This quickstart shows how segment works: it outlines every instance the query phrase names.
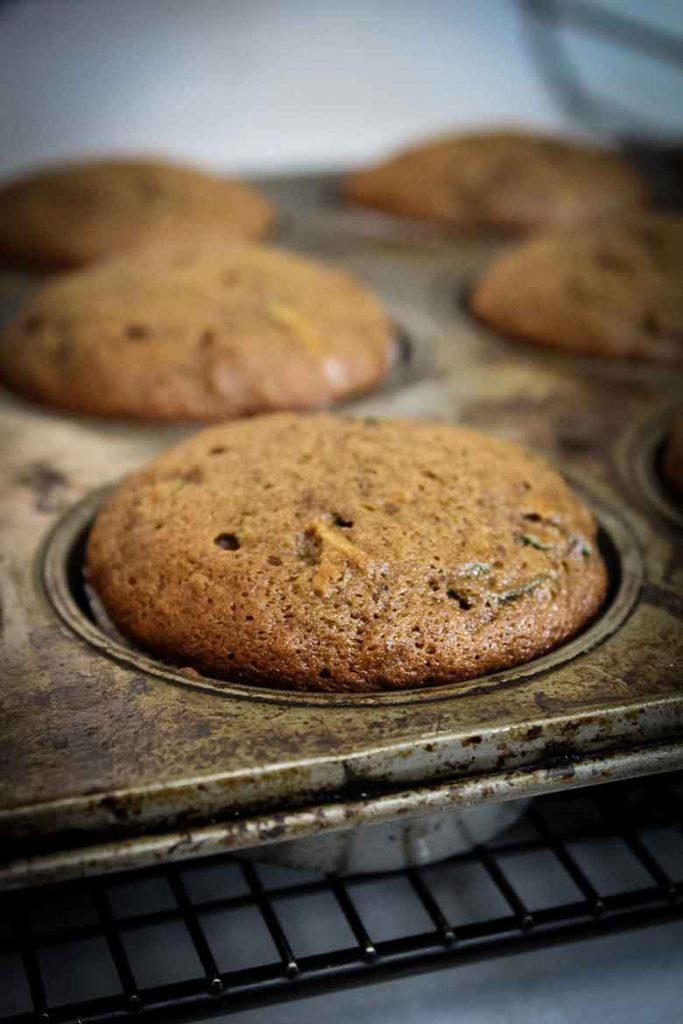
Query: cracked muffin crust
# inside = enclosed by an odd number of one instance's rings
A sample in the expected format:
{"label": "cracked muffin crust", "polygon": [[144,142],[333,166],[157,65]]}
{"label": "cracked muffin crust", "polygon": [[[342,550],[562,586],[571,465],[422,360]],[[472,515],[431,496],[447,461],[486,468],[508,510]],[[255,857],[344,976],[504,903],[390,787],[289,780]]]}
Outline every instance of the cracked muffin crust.
{"label": "cracked muffin crust", "polygon": [[639,206],[647,199],[644,183],[616,154],[586,145],[520,131],[489,131],[447,136],[427,141],[395,155],[379,165],[353,173],[344,183],[345,194],[349,200],[391,213],[466,230],[497,229],[522,232],[548,227],[587,222]]}
{"label": "cracked muffin crust", "polygon": [[642,214],[622,220],[541,235],[501,254],[485,272],[472,291],[471,308],[480,319],[498,331],[559,348],[608,356],[640,358],[672,363],[683,363],[683,216]]}
{"label": "cracked muffin crust", "polygon": [[51,168],[0,185],[0,260],[40,270],[74,267],[157,239],[192,236],[203,230],[247,238],[261,238],[272,225],[275,213],[265,198],[244,183],[185,166],[154,159],[109,159]]}
{"label": "cracked muffin crust", "polygon": [[591,513],[544,461],[511,444],[456,427],[426,423],[280,414],[209,428],[181,444],[124,481],[100,511],[88,541],[87,577],[115,626],[142,649],[207,675],[300,690],[367,692],[461,680],[526,662],[572,637],[596,615],[606,595],[607,578]]}
{"label": "cracked muffin crust", "polygon": [[0,337],[0,378],[28,398],[57,407],[100,416],[166,420],[212,420],[272,410],[320,408],[372,387],[387,373],[395,353],[393,327],[370,289],[344,270],[280,250],[247,243],[224,245],[190,242],[148,247],[55,279],[31,298],[17,320]]}

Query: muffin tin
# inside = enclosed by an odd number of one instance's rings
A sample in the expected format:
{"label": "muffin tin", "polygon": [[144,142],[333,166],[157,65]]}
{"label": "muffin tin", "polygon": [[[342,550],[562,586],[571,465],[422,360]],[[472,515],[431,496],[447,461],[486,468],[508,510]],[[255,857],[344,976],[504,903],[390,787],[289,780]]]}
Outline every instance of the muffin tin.
{"label": "muffin tin", "polygon": [[680,522],[653,495],[656,449],[652,429],[660,440],[682,378],[670,369],[559,353],[497,337],[472,319],[458,296],[505,241],[422,237],[378,238],[358,210],[341,220],[329,179],[293,179],[265,184],[283,210],[279,242],[348,265],[380,292],[395,322],[410,338],[410,359],[402,358],[384,388],[344,407],[348,414],[417,417],[459,421],[543,451],[596,511],[611,578],[611,595],[604,612],[581,636],[543,658],[504,673],[443,687],[368,696],[293,694],[192,677],[134,651],[102,629],[89,606],[80,575],[84,536],[106,486],[189,432],[187,427],[139,425],[60,415],[2,392],[0,411],[3,534],[8,544],[2,579],[4,700],[0,782],[1,885],[11,886],[263,844],[531,795],[549,789],[683,766],[683,659]]}

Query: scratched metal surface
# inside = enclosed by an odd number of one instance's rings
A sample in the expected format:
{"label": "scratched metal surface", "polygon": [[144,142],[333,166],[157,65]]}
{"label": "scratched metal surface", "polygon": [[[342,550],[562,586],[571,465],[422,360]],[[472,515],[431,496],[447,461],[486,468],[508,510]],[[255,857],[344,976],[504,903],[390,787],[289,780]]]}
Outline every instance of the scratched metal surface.
{"label": "scratched metal surface", "polygon": [[[648,466],[683,379],[670,369],[576,357],[497,337],[473,323],[460,300],[467,284],[505,240],[457,240],[337,206],[328,180],[300,179],[268,183],[282,210],[280,242],[346,264],[375,286],[412,342],[412,359],[386,388],[347,407],[353,414],[452,419],[531,446],[543,452],[584,491],[611,539],[616,597],[603,619],[568,649],[499,676],[425,691],[357,699],[297,696],[209,682],[197,685],[106,638],[78,609],[64,568],[65,560],[97,504],[97,491],[184,435],[188,428],[99,422],[40,409],[3,392],[0,398],[0,529],[2,537],[2,599],[0,793],[1,885],[97,869],[97,850],[105,850],[109,867],[175,855],[185,836],[218,829],[221,848],[238,847],[425,809],[436,792],[444,804],[502,799],[528,792],[683,765],[683,602],[680,522]],[[0,281],[0,300],[6,317],[29,282],[6,274]],[[207,847],[187,841],[185,853],[204,852]]]}

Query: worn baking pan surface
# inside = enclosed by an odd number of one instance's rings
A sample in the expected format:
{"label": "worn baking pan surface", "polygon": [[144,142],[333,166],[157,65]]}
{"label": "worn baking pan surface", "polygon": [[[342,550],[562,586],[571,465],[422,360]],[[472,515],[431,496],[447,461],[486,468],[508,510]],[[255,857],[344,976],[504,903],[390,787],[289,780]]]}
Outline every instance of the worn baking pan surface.
{"label": "worn baking pan surface", "polygon": [[[399,240],[374,232],[359,212],[341,213],[327,184],[304,180],[273,184],[284,208],[280,241],[346,264],[378,289],[408,343],[387,387],[346,407],[349,413],[457,420],[544,451],[584,495],[600,520],[602,548],[612,574],[610,598],[601,617],[569,645],[518,669],[450,686],[361,697],[290,694],[187,676],[132,650],[102,629],[83,589],[80,568],[84,539],[105,487],[188,432],[188,428],[104,422],[52,413],[3,392],[0,402],[2,573],[2,743],[0,749],[0,830],[4,852],[0,881],[10,884],[217,848],[245,846],[459,802],[494,800],[607,776],[661,770],[683,764],[683,638],[681,632],[681,535],[653,462],[682,379],[669,369],[566,355],[497,337],[472,320],[463,301],[467,284],[503,242],[418,237],[409,246],[403,224]],[[7,279],[4,301],[15,301],[18,282]]]}

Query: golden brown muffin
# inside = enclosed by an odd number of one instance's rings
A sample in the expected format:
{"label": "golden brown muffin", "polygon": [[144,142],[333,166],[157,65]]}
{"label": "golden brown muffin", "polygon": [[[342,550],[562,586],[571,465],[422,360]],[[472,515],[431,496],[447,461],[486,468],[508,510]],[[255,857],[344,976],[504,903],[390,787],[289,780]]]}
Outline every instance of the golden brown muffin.
{"label": "golden brown muffin", "polygon": [[237,237],[258,238],[264,235],[275,219],[272,207],[259,193],[244,184],[196,169],[152,159],[110,159],[56,167],[8,182],[0,190],[0,260],[33,268],[51,269],[78,266],[140,244],[168,237],[194,237],[198,231],[208,230]]}
{"label": "golden brown muffin", "polygon": [[551,346],[600,355],[648,359],[674,363],[683,361],[683,218],[643,213],[628,219],[550,233],[535,238],[502,254],[475,285],[470,302],[474,314],[496,330]]}
{"label": "golden brown muffin", "polygon": [[460,680],[523,663],[572,637],[596,614],[606,595],[606,571],[596,544],[596,524],[591,514],[545,461],[507,443],[451,426],[405,421],[354,420],[326,415],[305,417],[282,414],[217,426],[200,432],[127,479],[102,508],[90,535],[87,552],[87,577],[115,625],[137,645],[172,662],[216,677],[240,679],[284,688],[362,692]]}
{"label": "golden brown muffin", "polygon": [[523,132],[496,131],[447,136],[420,144],[374,167],[352,174],[345,182],[345,193],[352,201],[395,214],[466,230],[497,229],[520,232],[532,231],[545,227],[583,223],[639,206],[646,198],[645,186],[637,175],[617,155],[594,147]]}
{"label": "golden brown muffin", "polygon": [[0,378],[27,397],[57,407],[100,416],[166,420],[212,420],[271,410],[320,408],[371,387],[386,374],[394,353],[393,327],[370,290],[348,273],[290,253],[253,244],[216,245],[189,243],[140,249],[54,280],[29,300],[18,320],[0,336]]}
{"label": "golden brown muffin", "polygon": [[666,481],[677,494],[679,498],[683,498],[683,412],[679,412],[674,418],[671,431],[665,445],[662,469]]}

